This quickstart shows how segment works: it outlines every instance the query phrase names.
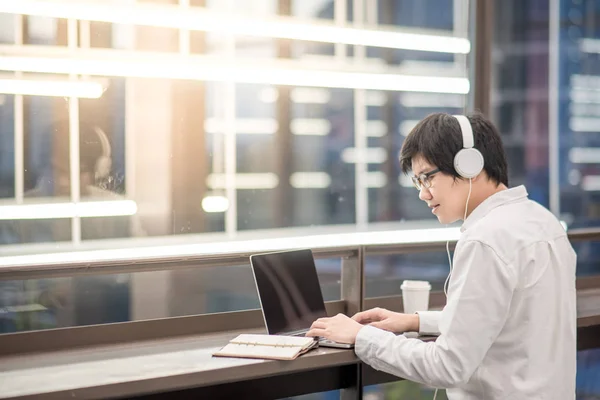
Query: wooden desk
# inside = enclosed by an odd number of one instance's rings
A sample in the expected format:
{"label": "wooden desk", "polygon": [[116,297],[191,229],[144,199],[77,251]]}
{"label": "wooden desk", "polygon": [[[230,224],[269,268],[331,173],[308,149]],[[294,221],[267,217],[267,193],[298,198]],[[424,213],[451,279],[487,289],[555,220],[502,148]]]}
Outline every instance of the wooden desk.
{"label": "wooden desk", "polygon": [[166,339],[126,345],[113,345],[16,357],[3,358],[0,364],[0,398],[46,399],[130,397],[148,394],[201,387],[193,392],[194,398],[246,398],[250,392],[253,398],[272,398],[355,386],[359,361],[352,350],[319,348],[293,361],[256,360],[212,357],[211,353],[224,345],[240,332],[230,332],[219,334],[208,334],[175,339]]}
{"label": "wooden desk", "polygon": [[[293,361],[276,361],[222,358],[214,358],[210,355],[242,331],[230,331],[225,333],[181,336],[177,337],[98,346],[92,346],[75,349],[0,357],[0,398],[45,399],[133,398],[170,398],[245,399],[276,398],[344,388],[343,399],[361,399],[363,385],[395,381],[399,378],[364,367],[352,350],[320,348],[304,355]],[[599,347],[600,329],[600,289],[578,291],[578,349]]]}

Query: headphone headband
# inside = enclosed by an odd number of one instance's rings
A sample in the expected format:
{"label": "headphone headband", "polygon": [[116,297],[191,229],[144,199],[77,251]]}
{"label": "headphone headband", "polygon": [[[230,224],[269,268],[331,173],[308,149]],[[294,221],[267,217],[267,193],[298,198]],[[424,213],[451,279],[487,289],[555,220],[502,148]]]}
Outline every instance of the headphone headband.
{"label": "headphone headband", "polygon": [[111,157],[111,148],[110,143],[106,134],[100,127],[96,126],[94,126],[94,130],[98,137],[102,150],[102,156],[107,157]]}
{"label": "headphone headband", "polygon": [[467,117],[463,115],[453,115],[459,123],[463,141],[463,148],[474,148],[474,138],[471,124]]}

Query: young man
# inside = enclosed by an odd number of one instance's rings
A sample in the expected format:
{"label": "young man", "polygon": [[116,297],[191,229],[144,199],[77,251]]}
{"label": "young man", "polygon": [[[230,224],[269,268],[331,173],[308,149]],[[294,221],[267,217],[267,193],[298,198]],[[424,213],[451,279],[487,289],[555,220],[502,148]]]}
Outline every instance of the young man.
{"label": "young man", "polygon": [[[336,341],[356,343],[355,352],[362,360],[377,369],[437,388],[447,388],[448,399],[574,399],[576,367],[576,301],[575,276],[576,256],[560,223],[548,210],[528,199],[524,186],[508,189],[506,158],[499,133],[490,121],[477,114],[466,117],[439,113],[428,116],[417,125],[405,140],[400,157],[402,171],[411,172],[420,197],[444,225],[463,219],[462,233],[455,249],[445,308],[440,312],[431,311],[408,315],[381,309],[367,310],[349,318],[341,314],[315,321],[307,335],[325,337]],[[407,331],[440,335],[434,343],[395,335]],[[474,138],[474,146],[464,160],[456,154],[468,148]]]}

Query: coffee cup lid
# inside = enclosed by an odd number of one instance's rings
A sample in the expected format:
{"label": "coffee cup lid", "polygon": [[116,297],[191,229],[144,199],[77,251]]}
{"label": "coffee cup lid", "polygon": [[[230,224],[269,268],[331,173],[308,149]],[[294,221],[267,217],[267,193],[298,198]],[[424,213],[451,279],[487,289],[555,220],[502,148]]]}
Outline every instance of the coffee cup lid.
{"label": "coffee cup lid", "polygon": [[416,280],[404,280],[401,285],[401,289],[431,289],[431,285],[428,281]]}

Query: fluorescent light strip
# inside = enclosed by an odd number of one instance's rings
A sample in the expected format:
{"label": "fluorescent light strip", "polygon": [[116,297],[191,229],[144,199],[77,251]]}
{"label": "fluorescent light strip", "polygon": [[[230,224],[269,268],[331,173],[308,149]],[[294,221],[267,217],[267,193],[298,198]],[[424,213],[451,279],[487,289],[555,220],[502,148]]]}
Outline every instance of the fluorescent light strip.
{"label": "fluorescent light strip", "polygon": [[408,188],[415,188],[415,187],[410,176],[407,175],[403,173],[402,172],[399,176],[398,181],[400,185],[400,186]]}
{"label": "fluorescent light strip", "polygon": [[452,241],[460,239],[460,228],[451,228],[418,229],[352,233],[342,233],[239,241],[228,241],[212,243],[193,243],[189,244],[104,250],[69,252],[18,256],[0,257],[0,263],[3,269],[28,265],[62,265],[92,260],[96,262],[127,260],[131,262],[172,257],[193,257],[237,253],[255,253],[269,251],[277,251],[301,248],[307,248],[316,249],[334,247],[350,247],[359,246],[414,243],[444,243],[448,240]]}
{"label": "fluorescent light strip", "polygon": [[572,116],[583,117],[587,116],[592,117],[600,117],[600,108],[599,104],[587,103],[583,103],[571,102],[569,105],[569,110]]}
{"label": "fluorescent light strip", "polygon": [[77,217],[101,217],[134,215],[137,211],[137,204],[131,200],[119,200],[115,201],[97,201],[74,203],[26,204],[14,205],[4,205],[0,206],[0,220],[44,219],[72,218]]}
{"label": "fluorescent light strip", "polygon": [[401,31],[392,27],[381,29],[381,27],[366,29],[341,27],[329,22],[314,20],[305,23],[294,17],[250,18],[246,16],[212,11],[198,7],[180,7],[176,5],[124,4],[115,5],[105,2],[79,1],[54,1],[24,0],[12,1],[0,2],[0,12],[36,16],[106,22],[202,31],[236,35],[299,40],[307,41],[423,51],[466,54],[470,53],[471,47],[469,39],[454,37],[443,31],[438,31],[434,34],[422,34],[423,30]]}
{"label": "fluorescent light strip", "polygon": [[589,175],[584,177],[582,183],[582,187],[584,191],[600,191],[600,175]]}
{"label": "fluorescent light strip", "polygon": [[596,90],[600,89],[600,76],[596,75],[591,75],[573,74],[570,78],[570,84],[572,88],[576,89],[591,90],[596,89]]}
{"label": "fluorescent light strip", "polygon": [[366,94],[366,105],[376,107],[385,105],[387,102],[387,97],[385,93],[380,91],[368,91]]}
{"label": "fluorescent light strip", "polygon": [[600,132],[600,118],[575,117],[571,117],[569,121],[569,126],[572,131],[577,132]]}
{"label": "fluorescent light strip", "polygon": [[223,196],[206,196],[202,201],[202,207],[205,212],[210,213],[221,213],[226,212],[229,207],[229,202],[227,198]]}
{"label": "fluorescent light strip", "polygon": [[278,90],[272,87],[268,87],[261,90],[260,91],[258,97],[261,102],[269,104],[274,103],[278,100],[279,94]]}
{"label": "fluorescent light strip", "polygon": [[[235,132],[238,134],[274,134],[278,128],[278,122],[272,118],[238,118],[235,122]],[[204,127],[207,133],[214,134],[223,134],[225,131],[225,121],[215,118],[209,118],[205,120]]]}
{"label": "fluorescent light strip", "polygon": [[0,57],[0,69],[7,71],[16,71],[42,73],[72,74],[148,78],[186,79],[193,80],[278,85],[337,88],[444,93],[468,93],[470,89],[468,78],[407,75],[387,73],[348,72],[325,70],[312,70],[275,67],[270,64],[258,65],[228,64],[205,58],[197,57],[200,61],[192,62],[190,57],[183,58],[175,56],[167,58],[162,53],[144,59],[112,60],[100,57],[76,57],[59,59],[50,57],[32,57],[4,56]]}
{"label": "fluorescent light strip", "polygon": [[380,120],[367,120],[366,123],[366,137],[382,137],[386,135],[387,131],[387,125],[384,121]]}
{"label": "fluorescent light strip", "polygon": [[575,103],[586,104],[600,104],[600,90],[591,90],[580,88],[572,88],[569,94],[570,100]]}
{"label": "fluorescent light strip", "polygon": [[384,172],[380,171],[371,171],[373,172],[368,172],[366,175],[366,186],[369,188],[380,188],[384,187],[387,183],[387,177]]}
{"label": "fluorescent light strip", "polygon": [[330,121],[326,119],[308,118],[296,118],[291,120],[290,125],[290,129],[292,133],[296,135],[311,136],[324,136],[328,135],[331,130],[331,125]]}
{"label": "fluorescent light strip", "polygon": [[290,96],[292,102],[302,104],[327,104],[331,99],[331,91],[327,89],[319,88],[292,88]]}
{"label": "fluorescent light strip", "polygon": [[398,128],[399,133],[403,136],[408,136],[408,135],[412,130],[418,124],[419,120],[403,120],[405,121],[401,122]]}
{"label": "fluorescent light strip", "polygon": [[[235,173],[234,184],[236,189],[272,189],[278,186],[279,180],[276,174],[272,173]],[[226,189],[226,174],[214,173],[207,176],[207,186],[212,189]]]}
{"label": "fluorescent light strip", "polygon": [[[271,135],[276,133],[278,128],[278,122],[272,118],[238,118],[235,122],[235,128],[236,134],[267,134]],[[296,135],[302,135],[325,136],[331,131],[331,123],[325,119],[309,119],[297,118],[291,120],[290,125],[291,132]],[[210,118],[205,121],[204,127],[207,133],[214,134],[220,134],[224,132],[225,126],[225,121],[215,118]]]}
{"label": "fluorescent light strip", "polygon": [[600,147],[592,148],[584,148],[576,147],[569,150],[569,159],[571,163],[582,164],[600,164]]}
{"label": "fluorescent light strip", "polygon": [[424,93],[404,93],[399,95],[400,104],[405,107],[414,108],[462,108],[465,99],[461,96],[457,95],[440,95]]}
{"label": "fluorescent light strip", "polygon": [[[302,104],[327,104],[331,99],[331,94],[328,89],[318,88],[293,88],[290,94],[290,98],[293,103]],[[279,96],[279,93],[277,89],[272,87],[261,89],[259,96],[260,101],[267,103],[273,103],[277,101]]]}
{"label": "fluorescent light strip", "polygon": [[[343,64],[348,61],[343,58],[339,59],[336,55],[326,54],[309,54],[303,54],[298,57],[299,60],[308,64],[320,64],[327,63],[335,65]],[[352,63],[359,63],[364,66],[366,70],[379,70],[386,67],[388,64],[384,59],[374,58],[368,57],[370,58],[359,59],[352,59]]]}
{"label": "fluorescent light strip", "polygon": [[[104,92],[104,88],[100,83],[83,81],[51,80],[21,79],[8,79],[0,78],[0,93],[8,94],[40,96],[65,97],[90,98],[100,98]],[[0,62],[2,62],[2,57],[0,57]]]}
{"label": "fluorescent light strip", "polygon": [[585,38],[580,40],[580,50],[585,53],[596,53],[600,54],[600,39],[590,38]]}
{"label": "fluorescent light strip", "polygon": [[368,148],[363,151],[359,151],[355,148],[347,148],[342,151],[341,158],[343,162],[348,163],[358,163],[358,162],[370,164],[379,164],[385,162],[387,159],[387,152],[385,148]]}
{"label": "fluorescent light strip", "polygon": [[331,184],[331,176],[324,172],[296,172],[291,174],[290,181],[291,186],[295,188],[309,188],[320,189],[329,187]]}

